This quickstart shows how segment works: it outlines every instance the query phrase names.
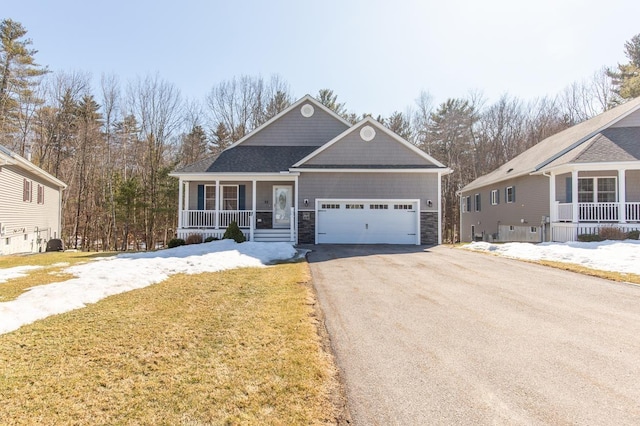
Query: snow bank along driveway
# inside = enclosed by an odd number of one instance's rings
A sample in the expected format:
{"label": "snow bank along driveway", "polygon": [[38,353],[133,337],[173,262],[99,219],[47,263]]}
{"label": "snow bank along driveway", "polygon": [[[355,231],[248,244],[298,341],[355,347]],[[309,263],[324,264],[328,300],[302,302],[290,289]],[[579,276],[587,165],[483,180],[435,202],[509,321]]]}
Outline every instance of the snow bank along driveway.
{"label": "snow bank along driveway", "polygon": [[640,240],[626,240],[624,241],[582,242],[556,243],[543,243],[539,244],[521,243],[492,244],[483,242],[475,242],[465,246],[463,248],[479,251],[488,251],[502,256],[535,261],[540,260],[545,260],[577,264],[593,269],[625,273],[640,274]]}
{"label": "snow bank along driveway", "polygon": [[[84,307],[87,303],[94,303],[109,296],[148,286],[163,281],[172,275],[180,273],[193,274],[204,272],[213,272],[242,267],[261,267],[274,261],[291,259],[296,256],[297,252],[290,243],[268,243],[246,242],[238,245],[232,239],[207,243],[179,247],[160,251],[118,255],[113,257],[97,259],[85,264],[75,265],[63,270],[77,277],[66,281],[33,287],[13,301],[0,303],[0,334],[11,332],[24,325],[49,316]],[[7,269],[0,269],[0,284],[9,279],[24,275],[31,267],[19,267]]]}

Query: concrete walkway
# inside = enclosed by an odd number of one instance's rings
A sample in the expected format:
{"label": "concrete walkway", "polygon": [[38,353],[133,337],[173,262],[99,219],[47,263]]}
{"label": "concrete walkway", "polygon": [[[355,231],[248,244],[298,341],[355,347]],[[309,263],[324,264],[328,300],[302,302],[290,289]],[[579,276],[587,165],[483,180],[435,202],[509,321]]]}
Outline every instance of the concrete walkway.
{"label": "concrete walkway", "polygon": [[517,261],[445,247],[379,246],[313,246],[309,258],[313,278],[337,360],[345,380],[351,413],[356,425],[496,424],[640,424],[640,287],[607,281]]}

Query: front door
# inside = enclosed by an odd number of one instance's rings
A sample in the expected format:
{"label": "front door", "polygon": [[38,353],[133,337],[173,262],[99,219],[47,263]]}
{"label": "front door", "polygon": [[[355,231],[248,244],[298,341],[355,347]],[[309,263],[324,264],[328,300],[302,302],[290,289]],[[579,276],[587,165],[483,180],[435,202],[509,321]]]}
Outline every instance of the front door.
{"label": "front door", "polygon": [[273,228],[289,228],[291,223],[292,192],[292,186],[273,186]]}

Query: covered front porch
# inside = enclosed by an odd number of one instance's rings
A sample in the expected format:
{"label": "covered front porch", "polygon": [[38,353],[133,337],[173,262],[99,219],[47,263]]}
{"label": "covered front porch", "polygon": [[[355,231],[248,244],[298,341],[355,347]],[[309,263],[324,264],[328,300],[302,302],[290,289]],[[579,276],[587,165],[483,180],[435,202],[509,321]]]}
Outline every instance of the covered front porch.
{"label": "covered front porch", "polygon": [[266,176],[199,176],[192,180],[179,179],[179,204],[177,237],[185,239],[190,235],[198,234],[205,238],[210,237],[221,239],[230,223],[235,222],[249,241],[277,241],[296,242],[297,210],[295,203],[298,185],[297,176],[288,174],[276,175],[271,174]]}
{"label": "covered front porch", "polygon": [[576,241],[580,234],[597,234],[602,227],[614,227],[626,232],[640,229],[640,166],[633,164],[615,167],[598,164],[590,164],[577,168],[565,173],[550,173],[550,199],[551,203],[550,220],[553,241]]}

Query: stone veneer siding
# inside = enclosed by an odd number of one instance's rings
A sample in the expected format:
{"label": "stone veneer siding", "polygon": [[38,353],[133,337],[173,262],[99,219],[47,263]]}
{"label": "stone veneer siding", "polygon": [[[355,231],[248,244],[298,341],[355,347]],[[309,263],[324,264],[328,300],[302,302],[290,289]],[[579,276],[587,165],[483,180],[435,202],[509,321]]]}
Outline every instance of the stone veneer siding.
{"label": "stone veneer siding", "polygon": [[[315,211],[298,211],[298,244],[315,244]],[[308,214],[308,220],[303,218]]]}
{"label": "stone veneer siding", "polygon": [[256,219],[261,219],[261,222],[256,221],[256,229],[272,229],[273,223],[273,213],[271,212],[258,212],[260,211],[256,212]]}
{"label": "stone veneer siding", "polygon": [[426,212],[422,211],[420,214],[420,244],[425,245],[438,245],[438,212]]}

